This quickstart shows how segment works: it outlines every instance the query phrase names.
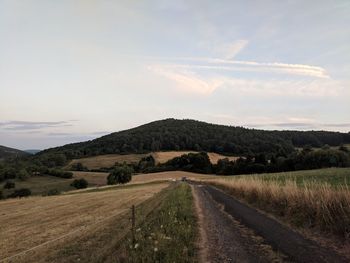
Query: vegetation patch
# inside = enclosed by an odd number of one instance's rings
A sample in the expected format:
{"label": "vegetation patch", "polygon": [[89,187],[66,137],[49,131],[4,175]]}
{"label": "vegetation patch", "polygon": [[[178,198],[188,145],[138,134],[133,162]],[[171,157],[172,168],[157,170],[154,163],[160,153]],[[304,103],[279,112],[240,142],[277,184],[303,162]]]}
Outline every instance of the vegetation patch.
{"label": "vegetation patch", "polygon": [[[134,232],[135,240],[130,234],[121,244],[118,262],[197,262],[195,244],[197,227],[193,207],[193,201],[191,189],[187,184],[181,183],[177,187],[170,191],[168,195],[164,200],[160,208],[149,215],[144,222],[137,226]],[[136,217],[139,215],[136,212]]]}
{"label": "vegetation patch", "polygon": [[296,181],[286,180],[282,184],[281,181],[264,180],[263,177],[251,176],[242,176],[232,180],[218,179],[210,181],[210,183],[245,201],[250,204],[268,212],[276,215],[299,227],[316,229],[322,232],[331,233],[346,239],[348,239],[350,234],[350,189],[346,186],[339,186],[335,188],[330,185],[325,183],[321,184],[305,183],[301,186],[296,183]]}

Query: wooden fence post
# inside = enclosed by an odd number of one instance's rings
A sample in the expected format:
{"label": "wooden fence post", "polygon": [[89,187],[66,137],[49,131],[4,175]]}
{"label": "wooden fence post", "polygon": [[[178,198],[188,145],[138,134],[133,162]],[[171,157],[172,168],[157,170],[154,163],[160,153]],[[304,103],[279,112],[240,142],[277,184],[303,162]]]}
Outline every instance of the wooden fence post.
{"label": "wooden fence post", "polygon": [[132,209],[131,207],[132,213],[132,223],[131,221],[132,225],[132,241],[134,246],[135,242],[135,205],[132,205]]}

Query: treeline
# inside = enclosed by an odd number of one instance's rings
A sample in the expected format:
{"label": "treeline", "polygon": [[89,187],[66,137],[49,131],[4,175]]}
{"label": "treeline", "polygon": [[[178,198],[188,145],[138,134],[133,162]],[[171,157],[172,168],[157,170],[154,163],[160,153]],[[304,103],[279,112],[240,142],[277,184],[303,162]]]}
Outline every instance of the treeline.
{"label": "treeline", "polygon": [[[179,170],[206,174],[229,175],[264,173],[269,173],[302,170],[325,168],[332,167],[350,167],[350,155],[347,148],[341,146],[338,150],[326,148],[314,150],[310,147],[306,147],[300,152],[291,154],[288,157],[275,155],[273,154],[268,156],[262,153],[239,158],[235,161],[231,161],[227,158],[219,160],[217,164],[212,164],[207,153],[203,152],[197,153],[191,153],[176,157],[164,163],[156,165],[154,158],[150,155],[142,159],[137,163],[127,165],[131,169],[132,173],[149,173],[169,171]],[[113,166],[90,171],[106,172],[110,172],[117,168],[127,166],[124,164],[117,163]],[[79,167],[85,171],[89,170],[78,163],[75,167]]]}
{"label": "treeline", "polygon": [[116,154],[145,153],[154,151],[189,150],[197,151],[214,152],[227,155],[239,155],[244,156],[262,153],[267,154],[288,155],[295,151],[295,147],[302,147],[309,144],[313,147],[320,147],[326,144],[333,146],[338,146],[342,144],[350,143],[350,134],[346,133],[319,131],[268,131],[238,127],[211,124],[192,120],[187,120],[165,119],[167,120],[158,121],[127,130],[110,134],[94,140],[90,141],[66,145],[61,147],[54,148],[40,152],[38,156],[44,156],[48,154],[63,154],[66,159],[71,159],[104,154]]}
{"label": "treeline", "polygon": [[63,170],[62,166],[66,164],[67,160],[64,154],[48,154],[47,155],[35,157],[33,156],[26,156],[9,158],[4,161],[0,162],[0,182],[10,179],[16,179],[25,180],[29,177],[32,176],[49,175],[64,178],[72,178],[72,173]]}

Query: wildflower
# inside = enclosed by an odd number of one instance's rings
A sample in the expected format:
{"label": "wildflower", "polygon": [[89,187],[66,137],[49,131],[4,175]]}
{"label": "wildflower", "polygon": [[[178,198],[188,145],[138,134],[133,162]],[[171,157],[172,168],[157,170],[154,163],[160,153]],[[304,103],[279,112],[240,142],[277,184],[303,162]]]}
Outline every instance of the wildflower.
{"label": "wildflower", "polygon": [[139,244],[137,242],[134,247],[136,250],[139,246]]}
{"label": "wildflower", "polygon": [[157,252],[158,250],[158,248],[156,246],[154,249],[154,252]]}

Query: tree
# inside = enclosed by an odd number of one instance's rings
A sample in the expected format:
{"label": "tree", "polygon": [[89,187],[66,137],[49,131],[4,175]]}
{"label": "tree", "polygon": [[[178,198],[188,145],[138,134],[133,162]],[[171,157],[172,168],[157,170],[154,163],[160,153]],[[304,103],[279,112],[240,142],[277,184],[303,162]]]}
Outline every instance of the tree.
{"label": "tree", "polygon": [[16,190],[11,194],[6,197],[12,198],[19,197],[23,197],[30,196],[31,194],[31,190],[26,188],[23,188]]}
{"label": "tree", "polygon": [[87,188],[88,184],[88,181],[83,178],[79,179],[75,179],[71,184],[71,186],[75,187],[77,189],[82,189]]}
{"label": "tree", "polygon": [[2,188],[7,189],[15,188],[15,182],[9,181],[7,181],[4,186],[4,187]]}
{"label": "tree", "polygon": [[112,184],[124,184],[130,182],[132,178],[132,174],[133,170],[129,166],[125,165],[121,166],[119,166],[115,168],[114,169],[109,175],[107,178],[107,184],[111,185]]}
{"label": "tree", "polygon": [[29,175],[29,174],[25,169],[21,169],[18,174],[18,178],[23,181],[27,179],[28,179]]}

